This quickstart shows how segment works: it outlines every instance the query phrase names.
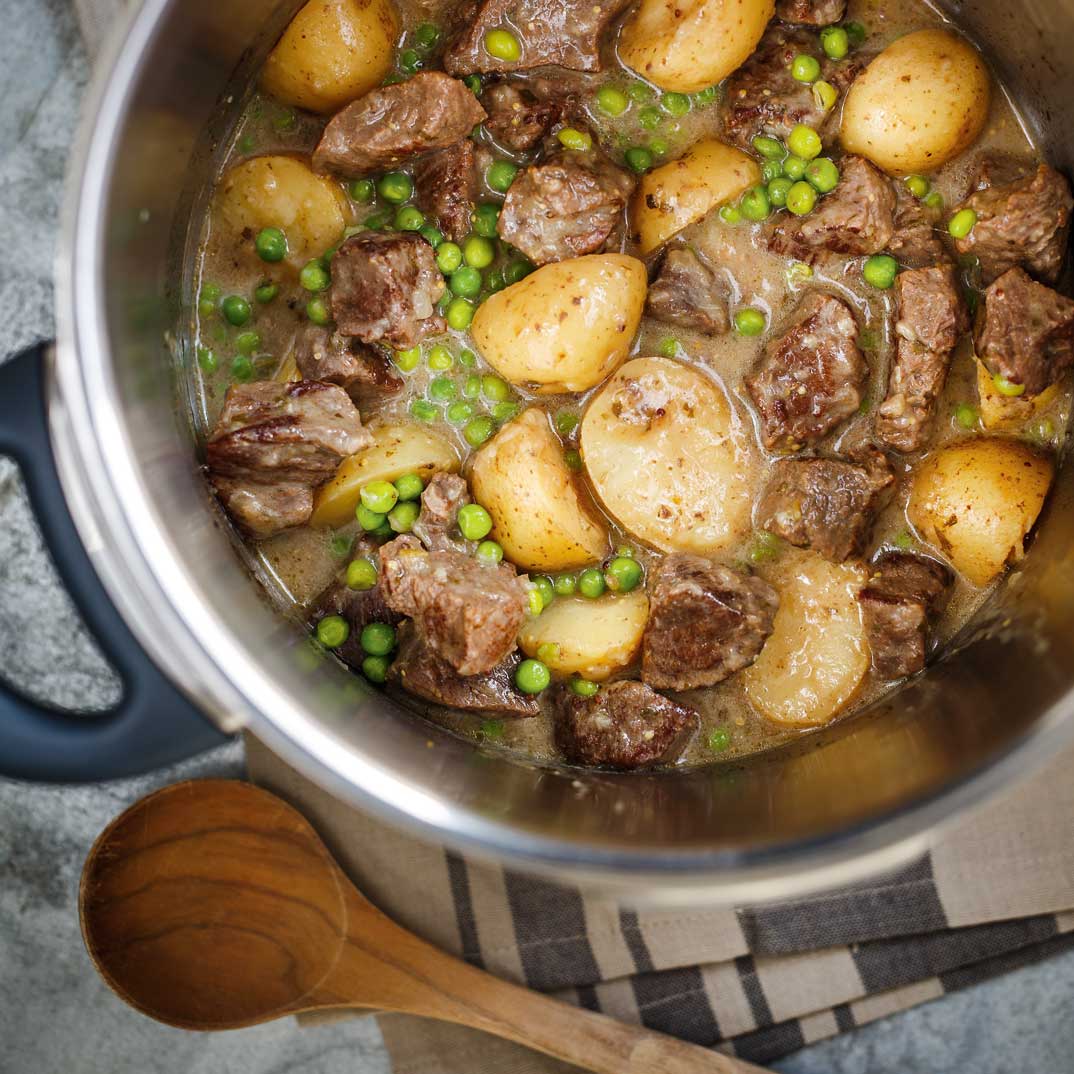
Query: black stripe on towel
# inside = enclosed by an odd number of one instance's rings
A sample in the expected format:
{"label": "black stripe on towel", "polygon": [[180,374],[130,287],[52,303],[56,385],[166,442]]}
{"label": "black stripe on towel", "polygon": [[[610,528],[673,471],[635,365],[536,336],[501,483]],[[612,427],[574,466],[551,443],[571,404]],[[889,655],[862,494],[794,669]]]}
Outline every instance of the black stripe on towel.
{"label": "black stripe on towel", "polygon": [[484,969],[475,918],[473,909],[469,877],[465,861],[454,853],[446,852],[446,857],[450,887],[462,946],[462,956],[468,963]]}
{"label": "black stripe on towel", "polygon": [[712,1046],[720,1040],[718,1023],[705,989],[700,967],[688,967],[679,969],[640,974],[632,979],[632,985],[642,1024],[651,1029],[660,1031],[705,1046]]}

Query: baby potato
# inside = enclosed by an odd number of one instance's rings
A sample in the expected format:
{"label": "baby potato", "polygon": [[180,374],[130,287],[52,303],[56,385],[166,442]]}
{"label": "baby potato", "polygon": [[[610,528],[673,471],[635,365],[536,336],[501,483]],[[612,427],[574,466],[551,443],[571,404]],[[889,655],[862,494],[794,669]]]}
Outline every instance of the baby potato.
{"label": "baby potato", "polygon": [[970,146],[980,134],[989,113],[990,78],[979,53],[964,39],[948,30],[930,29],[907,34],[884,49],[855,81],[846,96],[841,119],[840,137],[845,150],[865,157],[891,174],[934,171]]}
{"label": "baby potato", "polygon": [[780,601],[773,632],[757,660],[741,674],[747,699],[765,717],[782,725],[804,728],[826,724],[851,701],[869,667],[870,658],[857,596],[868,575],[864,568],[855,564],[833,564],[814,552],[788,552],[769,578],[779,591]]}
{"label": "baby potato", "polygon": [[917,470],[907,510],[907,516],[922,538],[942,553],[973,585],[984,586],[994,579],[1008,562],[1017,562],[1024,555],[1024,540],[1041,509],[1054,473],[1053,462],[1019,441],[995,438],[970,439],[939,450]]}
{"label": "baby potato", "polygon": [[370,429],[374,439],[373,445],[344,460],[333,478],[316,492],[311,523],[315,527],[337,528],[351,521],[354,517],[362,487],[376,480],[393,481],[404,474],[417,473],[426,481],[436,472],[457,472],[461,466],[457,451],[448,441],[415,424],[385,425]]}
{"label": "baby potato", "polygon": [[1057,398],[1060,388],[1058,383],[1050,386],[1038,395],[1011,397],[999,392],[992,375],[982,363],[977,362],[977,385],[982,425],[989,431],[1018,433],[1031,420],[1049,408]]}
{"label": "baby potato", "polygon": [[399,16],[391,0],[309,0],[292,21],[265,63],[262,75],[262,89],[284,103],[319,113],[331,113],[379,86],[392,67],[394,47],[400,32]]}
{"label": "baby potato", "polygon": [[[314,258],[320,256],[340,239],[350,221],[349,204],[340,187],[330,179],[318,176],[301,160],[284,156],[264,156],[248,160],[234,167],[224,176],[217,193],[215,207],[217,219],[238,242],[245,231],[254,234],[267,227],[280,228],[286,234],[288,245],[287,262],[298,269]],[[253,244],[247,243],[253,257]]]}
{"label": "baby potato", "polygon": [[539,616],[528,621],[520,632],[519,645],[527,656],[536,657],[541,646],[549,642],[558,646],[554,658],[545,650],[541,657],[554,674],[566,677],[576,673],[592,681],[602,681],[616,670],[630,665],[636,658],[648,618],[649,602],[645,593],[639,590],[623,595],[609,595],[593,600],[580,597],[558,598]]}
{"label": "baby potato", "polygon": [[563,450],[543,411],[533,407],[505,426],[474,456],[470,477],[474,499],[487,509],[494,522],[492,537],[502,545],[506,558],[524,570],[545,571],[567,570],[591,564],[604,558],[610,545],[607,530],[582,500],[572,474],[563,457]]}
{"label": "baby potato", "polygon": [[636,190],[631,203],[631,228],[643,254],[647,255],[680,230],[708,215],[711,211],[760,181],[761,175],[758,163],[744,152],[713,139],[697,142],[683,157],[652,170],[643,177]]}
{"label": "baby potato", "polygon": [[689,93],[698,91],[720,82],[740,66],[755,49],[774,11],[774,0],[642,0],[625,23],[618,44],[619,57],[623,63],[663,90]]}
{"label": "baby potato", "polygon": [[736,544],[750,528],[753,452],[752,437],[732,409],[724,392],[697,369],[671,359],[647,356],[626,363],[591,402],[581,425],[581,454],[596,493],[610,514],[635,536],[662,550],[710,554]]}
{"label": "baby potato", "polygon": [[483,356],[502,377],[542,393],[583,392],[606,378],[626,356],[639,326],[647,292],[647,273],[641,260],[621,254],[588,255],[543,266],[519,282],[491,296],[479,306],[472,323],[472,337]]}

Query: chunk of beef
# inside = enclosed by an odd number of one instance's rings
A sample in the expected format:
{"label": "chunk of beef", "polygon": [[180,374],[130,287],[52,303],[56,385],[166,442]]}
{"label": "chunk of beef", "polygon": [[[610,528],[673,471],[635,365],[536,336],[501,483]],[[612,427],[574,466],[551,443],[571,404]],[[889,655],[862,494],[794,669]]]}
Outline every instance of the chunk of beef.
{"label": "chunk of beef", "polygon": [[893,234],[887,245],[887,251],[905,268],[920,268],[943,264],[951,260],[936,228],[938,214],[909,192],[902,181],[895,184],[896,202]]}
{"label": "chunk of beef", "polygon": [[623,219],[623,212],[636,181],[595,148],[587,152],[563,151],[521,173],[508,190],[499,219],[498,235],[539,265],[600,251]]}
{"label": "chunk of beef", "polygon": [[974,192],[958,207],[972,209],[977,215],[977,221],[968,235],[955,241],[959,254],[975,254],[979,259],[984,283],[989,284],[1012,268],[1021,266],[1046,283],[1053,283],[1058,279],[1064,256],[1069,232],[1070,216],[1074,201],[1066,178],[1048,165],[1041,164],[1034,173],[1012,182],[1000,183]]}
{"label": "chunk of beef", "polygon": [[405,623],[398,632],[399,649],[389,673],[389,681],[395,682],[412,695],[427,701],[454,709],[498,716],[531,717],[540,715],[540,705],[536,697],[521,693],[514,685],[514,675],[521,658],[517,652],[509,656],[490,671],[472,676],[462,676],[430,646],[429,642],[412,623]]}
{"label": "chunk of beef", "polygon": [[471,217],[478,191],[478,183],[474,144],[467,138],[451,146],[438,150],[419,159],[414,168],[414,179],[417,203],[423,210],[436,218],[443,233],[453,241],[460,242],[471,232]]}
{"label": "chunk of beef", "polygon": [[444,278],[437,267],[433,249],[423,238],[415,234],[389,234],[377,232],[363,232],[344,241],[332,262],[331,308],[339,331],[368,343],[380,342],[399,349],[411,348],[428,336],[446,331],[446,323],[437,311],[436,304],[446,289]]}
{"label": "chunk of beef", "polygon": [[818,27],[828,26],[842,20],[846,12],[847,0],[776,0],[776,18],[785,23]]}
{"label": "chunk of beef", "polygon": [[945,384],[952,351],[961,335],[969,329],[969,319],[961,296],[955,268],[949,264],[938,267],[913,269],[900,273],[896,280],[898,319],[896,324],[897,350],[890,374],[887,395],[879,409],[875,427],[877,436],[885,445],[901,452],[919,451],[931,436],[937,402]]}
{"label": "chunk of beef", "polygon": [[745,575],[697,555],[674,553],[663,559],[650,579],[650,613],[643,639],[642,680],[654,688],[682,690],[715,685],[754,662],[772,631],[779,600],[776,591],[762,579]]}
{"label": "chunk of beef", "polygon": [[[515,152],[526,152],[534,148],[571,109],[574,103],[574,97],[554,90],[546,91],[546,96],[540,97],[529,89],[505,82],[493,85],[482,93],[481,101],[489,116],[483,126],[495,142],[505,148]],[[545,88],[539,82],[536,88]]]}
{"label": "chunk of beef", "polygon": [[721,115],[727,139],[749,150],[752,138],[760,134],[785,139],[797,124],[804,124],[820,131],[829,115],[815,97],[811,85],[794,80],[791,70],[794,58],[801,53],[817,55],[821,62],[821,77],[841,92],[845,91],[864,66],[855,58],[837,62],[828,59],[818,50],[816,34],[772,23],[754,53],[727,81]]}
{"label": "chunk of beef", "polygon": [[422,72],[404,81],[375,89],[338,112],[329,122],[313,156],[314,169],[319,173],[334,172],[347,177],[358,177],[395,166],[413,156],[450,146],[466,137],[487,115],[475,96],[465,84],[439,72]]}
{"label": "chunk of beef", "polygon": [[619,681],[603,686],[592,698],[581,698],[566,686],[556,687],[553,694],[555,742],[568,760],[587,766],[604,766],[617,769],[635,769],[673,762],[680,756],[699,724],[698,714],[693,709],[669,700],[642,683],[635,681]]}
{"label": "chunk of beef", "polygon": [[819,440],[858,410],[869,371],[856,342],[857,326],[851,311],[842,301],[822,292],[812,292],[802,300],[788,329],[768,346],[759,365],[746,379],[746,387],[760,414],[763,441],[770,450],[793,451]]}
{"label": "chunk of beef", "polygon": [[878,452],[860,463],[827,458],[783,459],[776,462],[770,480],[756,508],[759,525],[798,547],[811,548],[833,561],[840,562],[863,549],[886,491],[895,480],[882,455]]}
{"label": "chunk of beef", "polygon": [[[462,31],[449,46],[443,58],[444,69],[455,76],[475,73],[520,71],[548,65],[556,65],[579,71],[601,71],[600,45],[605,29],[626,5],[626,0],[483,0],[477,0],[472,17]],[[503,26],[519,27],[516,36],[521,46],[518,60],[505,60],[492,56],[484,46],[486,32]]]}
{"label": "chunk of beef", "polygon": [[808,262],[821,250],[849,256],[873,255],[887,248],[894,235],[895,193],[889,180],[863,157],[849,156],[842,161],[840,182],[833,192],[821,199],[815,211],[803,217],[777,217],[769,242],[773,251]]}
{"label": "chunk of beef", "polygon": [[1012,383],[1024,385],[1026,396],[1038,395],[1055,382],[1074,361],[1074,301],[1033,280],[1021,268],[1014,268],[995,281],[986,290],[975,328],[976,354],[992,374],[1002,376]]}
{"label": "chunk of beef", "polygon": [[404,382],[395,372],[389,359],[379,351],[328,329],[310,324],[301,330],[296,340],[294,355],[298,370],[303,379],[316,380],[339,385],[357,402],[373,402],[402,390]]}
{"label": "chunk of beef", "polygon": [[454,551],[469,552],[474,545],[462,537],[456,522],[459,509],[472,502],[466,480],[457,474],[438,473],[432,479],[422,494],[420,515],[413,528],[413,533],[429,551]]}
{"label": "chunk of beef", "polygon": [[387,604],[400,614],[413,618],[432,649],[464,677],[491,671],[515,650],[518,631],[524,619],[527,606],[526,587],[509,564],[487,566],[457,551],[426,552],[415,538],[400,537],[381,548],[381,583]]}
{"label": "chunk of beef", "polygon": [[646,308],[649,315],[663,322],[711,335],[724,334],[729,328],[725,289],[715,274],[690,248],[680,247],[668,251],[661,263],[658,273],[649,288]]}
{"label": "chunk of beef", "polygon": [[908,553],[892,552],[882,555],[874,565],[870,579],[859,595],[867,637],[869,641],[874,669],[882,679],[892,680],[914,674],[923,669],[926,660],[928,621],[952,579],[948,569],[936,561]]}
{"label": "chunk of beef", "polygon": [[247,481],[216,477],[212,479],[216,492],[227,513],[242,530],[254,539],[263,539],[283,530],[305,524],[310,519],[313,508],[313,491],[311,485],[295,483],[261,484]]}

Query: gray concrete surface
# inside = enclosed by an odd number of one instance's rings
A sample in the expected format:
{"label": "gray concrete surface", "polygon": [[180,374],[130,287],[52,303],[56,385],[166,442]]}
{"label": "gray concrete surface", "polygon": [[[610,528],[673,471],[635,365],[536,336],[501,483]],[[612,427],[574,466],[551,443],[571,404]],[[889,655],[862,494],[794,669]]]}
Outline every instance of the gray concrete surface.
{"label": "gray concrete surface", "polygon": [[[155,776],[95,787],[57,789],[0,782],[0,1074],[382,1074],[388,1068],[375,1024],[367,1019],[305,1032],[289,1021],[239,1033],[201,1036],[161,1027],[124,1008],[97,979],[80,943],[75,904],[79,871],[92,840],[111,818],[147,791],[182,777],[240,774],[242,757],[237,744]],[[63,166],[87,67],[67,0],[0,0],[0,249],[0,358],[51,332],[51,263]],[[778,1065],[787,1074],[1065,1074],[1074,1070],[1074,954],[1019,972],[800,1052]],[[53,578],[15,473],[0,461],[0,669],[7,678],[61,704],[106,706],[116,686]]]}

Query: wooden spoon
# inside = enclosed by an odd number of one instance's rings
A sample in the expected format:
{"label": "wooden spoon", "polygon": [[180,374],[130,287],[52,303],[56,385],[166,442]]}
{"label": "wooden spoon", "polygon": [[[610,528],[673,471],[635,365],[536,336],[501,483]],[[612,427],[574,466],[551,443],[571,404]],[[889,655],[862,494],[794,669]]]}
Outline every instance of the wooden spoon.
{"label": "wooden spoon", "polygon": [[364,1007],[404,1012],[474,1027],[601,1074],[759,1074],[761,1067],[565,1004],[501,980],[449,956],[393,923],[354,888],[306,820],[282,800],[246,782],[194,781],[168,787],[136,803],[104,831],[91,850],[81,877],[80,908],[83,937],[99,973],[120,998],[157,1021],[195,1031],[234,1029],[317,1009]]}

